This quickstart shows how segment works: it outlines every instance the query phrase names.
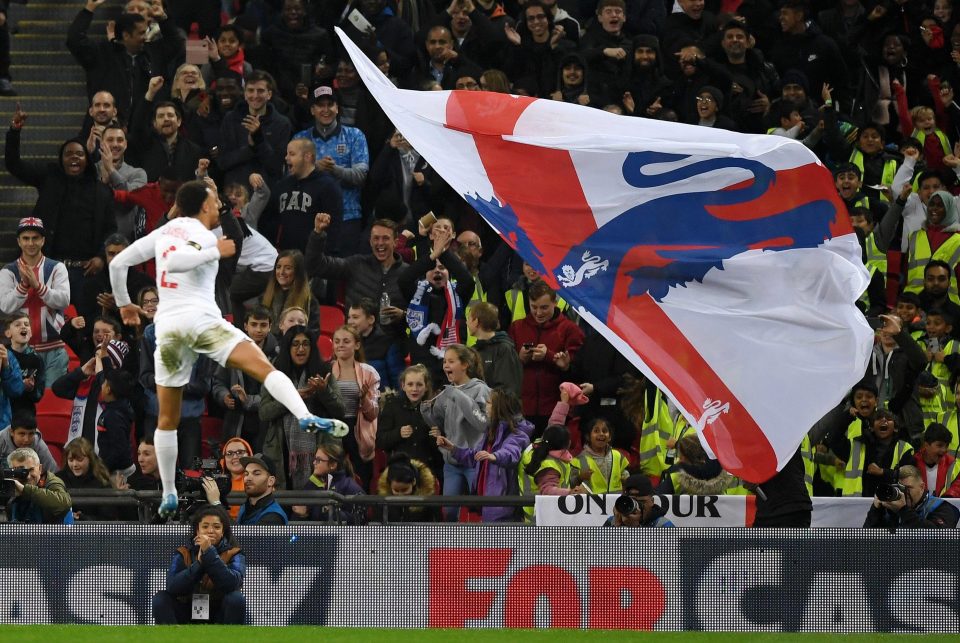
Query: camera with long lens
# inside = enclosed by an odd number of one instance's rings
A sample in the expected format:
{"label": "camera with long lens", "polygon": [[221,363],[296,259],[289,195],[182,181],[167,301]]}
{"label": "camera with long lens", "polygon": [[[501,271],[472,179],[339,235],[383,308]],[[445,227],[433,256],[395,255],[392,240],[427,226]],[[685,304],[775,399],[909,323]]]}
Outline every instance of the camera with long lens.
{"label": "camera with long lens", "polygon": [[7,467],[3,467],[0,471],[0,476],[4,481],[8,481],[12,479],[21,482],[23,485],[29,479],[30,469],[26,467],[15,467],[11,468]]}
{"label": "camera with long lens", "polygon": [[190,469],[178,471],[176,485],[181,497],[188,500],[192,496],[198,496],[202,498],[204,494],[203,485],[203,479],[209,477],[217,483],[222,495],[229,492],[231,487],[231,478],[229,474],[222,472],[216,459],[207,459],[195,458]]}
{"label": "camera with long lens", "polygon": [[906,490],[904,486],[898,483],[893,483],[891,484],[882,484],[877,487],[875,494],[877,499],[882,502],[894,502],[905,496]]}

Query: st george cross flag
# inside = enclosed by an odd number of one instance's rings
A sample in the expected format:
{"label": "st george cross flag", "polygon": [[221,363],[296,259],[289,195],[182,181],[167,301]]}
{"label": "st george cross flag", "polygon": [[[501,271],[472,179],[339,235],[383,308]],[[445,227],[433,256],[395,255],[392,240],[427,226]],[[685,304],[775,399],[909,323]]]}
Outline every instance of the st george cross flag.
{"label": "st george cross flag", "polygon": [[765,482],[792,457],[806,432],[864,375],[873,334],[854,303],[869,284],[859,245],[827,171],[804,145],[784,137],[756,135],[621,116],[557,101],[473,91],[416,92],[397,89],[338,28],[339,34],[363,81],[394,124],[430,164],[570,304],[674,401],[724,468],[750,482]]}

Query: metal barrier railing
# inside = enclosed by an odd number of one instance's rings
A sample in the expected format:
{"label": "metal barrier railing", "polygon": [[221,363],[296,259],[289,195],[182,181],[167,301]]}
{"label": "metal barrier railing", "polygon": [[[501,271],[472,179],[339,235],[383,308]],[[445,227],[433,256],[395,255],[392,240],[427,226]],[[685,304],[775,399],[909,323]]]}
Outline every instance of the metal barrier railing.
{"label": "metal barrier railing", "polygon": [[[493,507],[528,507],[534,505],[535,498],[525,496],[504,496],[492,497],[470,496],[397,496],[357,495],[347,496],[331,491],[284,491],[275,491],[274,496],[281,505],[288,507],[295,505],[346,508],[372,508],[374,515],[379,514],[382,523],[390,523],[389,512],[392,507],[444,507],[459,506],[471,508]],[[161,498],[161,491],[147,491],[100,489],[75,489],[70,491],[74,509],[81,509],[85,507],[136,507],[141,522],[150,522],[155,518],[153,513]],[[246,494],[234,491],[227,496],[230,505],[239,506],[246,502]],[[338,511],[327,511],[327,523],[340,524],[343,513]],[[188,499],[200,502],[206,502],[202,493],[189,494]]]}

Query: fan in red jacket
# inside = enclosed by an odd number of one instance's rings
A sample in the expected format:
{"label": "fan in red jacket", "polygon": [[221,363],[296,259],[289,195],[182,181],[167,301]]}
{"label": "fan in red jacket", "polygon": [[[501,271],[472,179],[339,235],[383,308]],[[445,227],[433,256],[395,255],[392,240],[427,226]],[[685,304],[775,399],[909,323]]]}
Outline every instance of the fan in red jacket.
{"label": "fan in red jacket", "polygon": [[922,448],[915,455],[916,465],[921,474],[931,495],[951,497],[960,497],[960,464],[956,460],[955,456],[948,453],[949,445],[952,440],[952,434],[943,424],[931,423],[925,431]]}
{"label": "fan in red jacket", "polygon": [[543,281],[536,281],[528,289],[530,315],[511,324],[509,334],[518,350],[523,369],[522,393],[523,413],[535,426],[534,439],[541,434],[555,405],[559,400],[559,384],[564,380],[572,359],[583,343],[584,335],[578,326],[563,315],[557,308],[557,293]]}

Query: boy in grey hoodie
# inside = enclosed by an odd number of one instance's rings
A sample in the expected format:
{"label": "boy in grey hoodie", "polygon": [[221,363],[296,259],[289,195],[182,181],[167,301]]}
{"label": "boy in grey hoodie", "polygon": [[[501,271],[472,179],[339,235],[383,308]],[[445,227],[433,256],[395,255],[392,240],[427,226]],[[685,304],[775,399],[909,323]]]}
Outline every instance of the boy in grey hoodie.
{"label": "boy in grey hoodie", "polygon": [[31,447],[38,455],[45,471],[54,473],[60,468],[43,439],[38,429],[35,415],[27,410],[20,410],[13,415],[10,426],[0,431],[0,462],[3,466],[7,466],[7,456],[18,448]]}

